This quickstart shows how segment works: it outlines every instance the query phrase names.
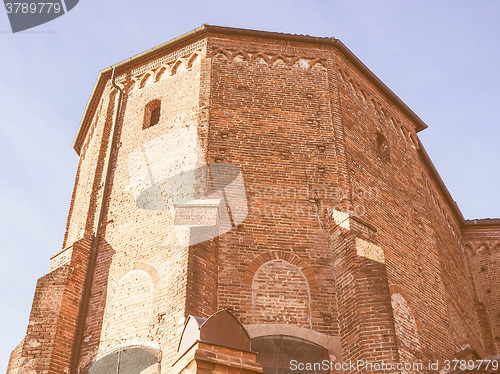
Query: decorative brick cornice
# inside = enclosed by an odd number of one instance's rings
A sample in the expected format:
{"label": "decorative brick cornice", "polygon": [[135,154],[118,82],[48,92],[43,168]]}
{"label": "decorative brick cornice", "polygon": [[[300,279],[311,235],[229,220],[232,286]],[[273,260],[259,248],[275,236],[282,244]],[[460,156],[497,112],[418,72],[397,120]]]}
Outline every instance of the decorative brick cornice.
{"label": "decorative brick cornice", "polygon": [[325,59],[312,57],[300,56],[285,56],[281,54],[276,54],[268,52],[258,51],[229,50],[222,48],[215,48],[210,55],[213,58],[222,58],[230,64],[241,62],[246,62],[250,64],[254,64],[258,61],[266,64],[271,68],[292,68],[294,67],[306,70],[318,69],[322,70],[326,70],[325,63]]}
{"label": "decorative brick cornice", "polygon": [[[241,35],[258,38],[283,40],[295,42],[322,45],[326,45],[336,49],[341,53],[382,92],[402,110],[416,125],[417,132],[427,128],[424,122],[396,95],[341,42],[337,39],[329,37],[318,37],[252,30],[215,26],[205,24],[185,34],[180,36],[101,71],[90,98],[73,144],[74,149],[79,153],[80,148],[95,110],[106,84],[111,77],[111,72],[113,68],[117,69],[117,76],[121,75],[135,67],[146,64],[153,59],[162,57],[165,53],[182,47],[189,43],[205,38],[209,35]],[[269,60],[269,64],[276,62]],[[316,63],[308,65],[313,67]],[[286,60],[278,57],[276,59]]]}

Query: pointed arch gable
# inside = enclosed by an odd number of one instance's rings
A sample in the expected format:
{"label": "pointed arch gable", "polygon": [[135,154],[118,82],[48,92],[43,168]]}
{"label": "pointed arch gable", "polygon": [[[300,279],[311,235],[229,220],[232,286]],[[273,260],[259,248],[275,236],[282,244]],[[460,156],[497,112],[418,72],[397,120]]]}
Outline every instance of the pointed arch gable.
{"label": "pointed arch gable", "polygon": [[186,68],[188,69],[192,68],[194,64],[199,58],[199,54],[196,52],[195,52],[190,55],[190,56],[186,58]]}
{"label": "pointed arch gable", "polygon": [[324,64],[322,59],[318,59],[317,57],[317,59],[313,59],[310,63],[310,70],[317,69],[322,71],[326,71],[326,68]]}
{"label": "pointed arch gable", "polygon": [[141,79],[140,81],[139,88],[140,89],[144,88],[148,81],[151,77],[151,75],[150,73],[146,73]]}
{"label": "pointed arch gable", "polygon": [[287,66],[285,67],[290,67],[290,63],[291,63],[290,59],[287,58],[282,55],[278,54],[278,55],[273,56],[270,61],[271,66],[276,67],[280,62],[281,60],[281,64]]}
{"label": "pointed arch gable", "polygon": [[229,61],[230,57],[230,53],[224,49],[220,48],[217,48],[213,50],[211,54],[211,57],[215,58],[219,58],[222,57],[226,60]]}
{"label": "pointed arch gable", "polygon": [[270,63],[270,59],[262,52],[258,52],[253,54],[252,54],[251,58],[251,62],[254,63],[260,59],[262,59],[268,66]]}
{"label": "pointed arch gable", "polygon": [[246,62],[250,61],[250,57],[249,54],[241,50],[236,50],[231,56],[231,63],[242,61],[246,61]]}

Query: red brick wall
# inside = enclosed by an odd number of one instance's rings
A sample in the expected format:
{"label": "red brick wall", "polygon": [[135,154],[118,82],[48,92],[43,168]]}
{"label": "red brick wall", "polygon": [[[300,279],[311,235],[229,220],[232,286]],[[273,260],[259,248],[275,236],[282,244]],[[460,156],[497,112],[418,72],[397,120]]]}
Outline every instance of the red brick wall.
{"label": "red brick wall", "polygon": [[[400,287],[413,305],[424,355],[428,359],[448,357],[461,350],[463,346],[471,345],[479,352],[483,352],[476,315],[473,306],[472,286],[466,270],[465,259],[462,248],[460,221],[453,215],[437,185],[424,163],[415,134],[415,125],[381,94],[358,72],[346,61],[338,59],[341,112],[344,124],[351,192],[353,203],[353,212],[376,227],[379,242],[386,256],[389,283]],[[389,159],[382,157],[377,142],[377,133],[383,134],[387,141],[389,152]]]}
{"label": "red brick wall", "polygon": [[249,320],[252,323],[276,323],[295,324],[307,328],[311,326],[310,314],[311,315],[309,292],[310,294],[309,286],[306,279],[299,269],[291,264],[280,259],[267,262],[258,269],[252,280],[252,307]]}
{"label": "red brick wall", "polygon": [[[313,319],[313,328],[326,333],[339,333],[331,275],[318,269],[329,269],[332,260],[327,241],[319,235],[325,209],[342,206],[341,196],[352,200],[352,212],[376,227],[379,243],[385,254],[389,283],[401,287],[415,305],[415,315],[420,331],[422,348],[427,359],[449,357],[468,345],[483,353],[473,301],[471,282],[466,270],[462,248],[460,223],[446,203],[442,193],[422,160],[414,126],[409,119],[345,60],[332,51],[303,45],[238,37],[232,40],[212,39],[213,64],[209,161],[220,157],[241,167],[250,199],[250,213],[241,230],[221,235],[219,252],[221,268],[219,280],[219,307],[231,307],[244,323],[248,321],[250,295],[239,283],[247,265],[255,257],[271,250],[290,251],[310,262],[321,289],[328,289],[329,293],[311,294],[311,299],[329,306],[333,321],[321,324],[319,316]],[[384,160],[377,148],[377,131],[386,136],[390,159]],[[300,57],[307,57],[305,66],[319,58],[323,67],[302,68]],[[324,197],[308,193],[313,188],[324,190]],[[320,208],[319,223],[314,213],[318,202]],[[297,198],[289,191],[305,191]],[[343,162],[342,145],[348,158]],[[280,56],[284,56],[285,64],[280,63]]]}
{"label": "red brick wall", "polygon": [[[146,344],[162,350],[162,373],[170,372],[186,315],[207,316],[226,307],[245,325],[284,325],[313,330],[322,336],[342,336],[343,359],[358,358],[395,361],[413,356],[424,361],[451,357],[468,346],[485,355],[480,330],[490,352],[499,330],[498,295],[492,283],[499,270],[495,239],[487,242],[488,254],[476,247],[485,240],[467,239],[472,250],[470,261],[477,292],[473,285],[464,251],[460,222],[447,204],[443,193],[425,164],[412,122],[339,52],[331,46],[245,36],[210,34],[199,40],[190,40],[119,70],[116,82],[125,90],[117,125],[117,148],[109,149],[111,129],[116,109],[116,93],[109,82],[103,86],[81,153],[64,246],[68,247],[95,231],[99,209],[105,211],[80,361],[80,369],[121,344]],[[193,245],[199,229],[174,224],[173,192],[179,198],[198,198],[204,194],[201,179],[178,179],[172,192],[161,181],[178,166],[183,170],[221,161],[239,166],[244,180],[249,214],[242,224],[211,240]],[[49,292],[57,307],[75,319],[75,307],[64,303],[62,278],[69,275],[65,250],[52,261],[55,268],[42,282],[35,298],[34,311],[51,281],[59,291]],[[154,100],[161,102],[159,124],[144,129],[145,107]],[[54,345],[67,361],[67,341],[62,340],[69,326],[59,324],[54,330]],[[21,355],[41,355],[38,350],[27,350],[40,332],[30,325]],[[331,212],[349,209],[350,229],[332,223]],[[478,321],[476,303],[484,305],[490,325]],[[111,188],[101,207],[102,188],[108,171]],[[111,151],[111,169],[106,171],[105,160]],[[420,346],[412,352],[407,348],[418,339]]]}
{"label": "red brick wall", "polygon": [[464,230],[464,235],[465,249],[469,259],[475,285],[477,292],[478,312],[484,338],[488,344],[485,346],[488,355],[494,355],[500,353],[500,292],[499,288],[500,260],[500,225],[495,225],[475,224],[469,223]]}
{"label": "red brick wall", "polygon": [[80,239],[84,236],[94,232],[96,220],[95,209],[96,211],[99,195],[99,191],[102,181],[105,158],[109,141],[111,123],[116,99],[115,92],[110,93],[110,83],[108,83],[106,89],[107,94],[103,95],[82,149],[80,153],[79,164],[67,222],[67,226],[63,244],[63,248],[71,246],[75,241]]}
{"label": "red brick wall", "polygon": [[91,243],[91,237],[87,237],[73,244],[70,261],[53,270],[38,280],[35,292],[30,319],[25,338],[19,347],[13,352],[7,373],[25,372],[23,370],[32,370],[38,373],[66,373],[70,363],[78,316],[78,311],[81,301]]}
{"label": "red brick wall", "polygon": [[[307,324],[317,331],[338,336],[337,310],[332,270],[332,255],[322,226],[325,222],[323,211],[317,216],[317,193],[328,203],[337,202],[337,180],[335,170],[327,165],[335,156],[334,140],[328,136],[332,120],[329,77],[324,64],[315,59],[328,55],[323,51],[309,48],[305,45],[290,45],[285,42],[237,38],[229,39],[214,37],[209,42],[212,64],[210,130],[208,160],[212,162],[219,158],[239,166],[245,182],[249,209],[248,216],[242,226],[219,237],[219,270],[218,307],[231,309],[244,324],[277,322],[303,326]],[[289,280],[299,282],[280,289],[263,280],[270,266],[277,277],[288,273]],[[266,298],[271,299],[281,297],[287,300],[276,304],[271,303],[256,315],[251,309]],[[291,275],[291,268],[295,272],[302,271],[309,282],[300,281]],[[294,306],[285,296],[293,290],[298,292],[294,297],[300,298]],[[304,317],[307,309],[311,311],[310,322]],[[287,315],[285,320],[283,309],[286,305]],[[300,266],[293,266],[293,261],[300,262]]]}
{"label": "red brick wall", "polygon": [[421,362],[421,356],[422,356],[420,340],[418,329],[413,312],[404,297],[398,293],[392,293],[391,299],[394,316],[395,326],[397,338],[399,358],[401,362],[414,364],[415,363]]}
{"label": "red brick wall", "polygon": [[[173,211],[157,204],[163,204],[154,193],[140,194],[150,187],[162,170],[155,169],[160,163],[153,161],[169,153],[174,156],[193,151],[194,155],[186,160],[194,164],[201,156],[201,145],[193,138],[183,137],[169,138],[169,134],[188,130],[190,135],[202,130],[197,128],[199,112],[201,69],[204,44],[199,42],[137,66],[119,75],[116,81],[126,89],[118,122],[118,147],[113,152],[110,195],[105,200],[105,232],[101,241],[84,337],[80,367],[85,367],[94,360],[119,345],[136,344],[150,345],[161,349],[164,364],[162,370],[168,371],[174,357],[187,310],[189,250],[182,238],[190,232],[175,232],[173,221]],[[161,100],[160,122],[156,125],[143,130],[145,106],[153,100]],[[130,289],[141,290],[129,293],[120,280],[132,276],[140,267],[143,281],[134,282]],[[130,318],[124,318],[120,326],[108,326],[123,313],[131,314]],[[148,275],[153,281],[152,285],[145,281]],[[140,319],[139,328],[134,317]]]}

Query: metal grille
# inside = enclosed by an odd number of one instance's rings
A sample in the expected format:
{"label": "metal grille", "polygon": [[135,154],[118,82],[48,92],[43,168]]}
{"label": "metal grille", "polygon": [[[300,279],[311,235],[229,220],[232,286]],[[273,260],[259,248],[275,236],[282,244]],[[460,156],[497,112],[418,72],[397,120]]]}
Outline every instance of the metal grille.
{"label": "metal grille", "polygon": [[99,359],[93,363],[89,370],[89,374],[155,374],[159,373],[159,354],[155,349],[148,347],[138,347],[130,347],[121,349],[118,351],[113,352]]}
{"label": "metal grille", "polygon": [[107,355],[94,362],[89,370],[89,374],[106,374],[117,373],[118,367],[118,352],[114,352]]}
{"label": "metal grille", "polygon": [[[328,374],[329,370],[321,370],[321,366],[322,360],[329,360],[328,351],[324,348],[308,341],[302,339],[286,336],[266,336],[253,339],[251,343],[252,351],[257,352],[257,360],[263,367],[263,374],[296,374],[300,373],[317,374]],[[310,363],[313,370],[292,370],[291,361],[295,360],[296,364],[301,363],[303,364]],[[315,362],[317,364],[315,369],[314,367]]]}
{"label": "metal grille", "polygon": [[119,374],[138,374],[143,373],[143,371],[149,368],[146,374],[155,373],[159,373],[158,368],[158,354],[156,351],[142,347],[134,347],[122,351],[120,357],[120,367]]}

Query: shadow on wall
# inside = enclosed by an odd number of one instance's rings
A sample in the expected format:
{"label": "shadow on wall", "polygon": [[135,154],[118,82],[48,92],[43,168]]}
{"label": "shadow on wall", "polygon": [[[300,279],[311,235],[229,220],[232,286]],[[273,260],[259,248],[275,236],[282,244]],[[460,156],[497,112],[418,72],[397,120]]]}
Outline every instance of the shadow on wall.
{"label": "shadow on wall", "polygon": [[[147,210],[168,210],[175,219],[175,229],[177,238],[181,246],[198,244],[227,232],[244,221],[248,213],[247,198],[243,179],[240,169],[237,165],[220,162],[206,164],[204,159],[196,127],[188,126],[157,137],[143,144],[132,151],[128,157],[130,180],[127,190],[133,195],[137,208]],[[188,235],[191,228],[198,228],[196,235]],[[203,233],[200,227],[206,227]]]}

